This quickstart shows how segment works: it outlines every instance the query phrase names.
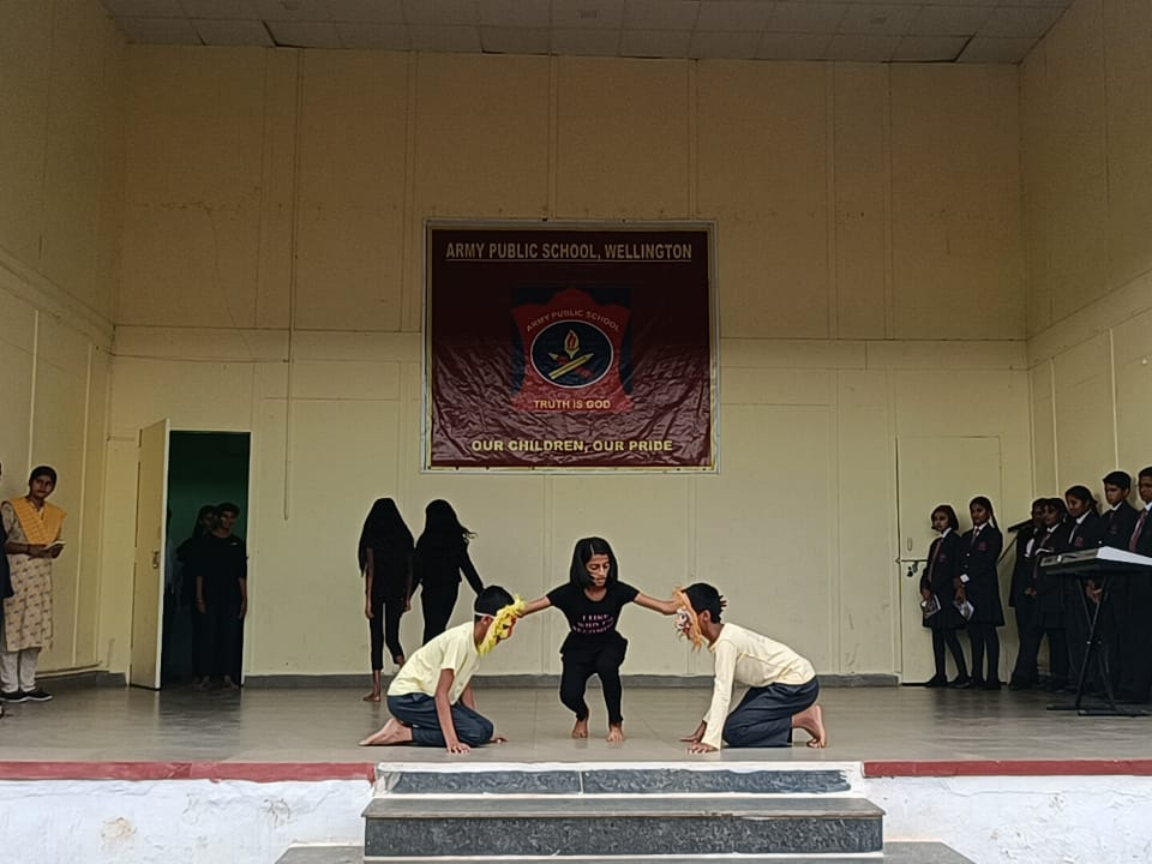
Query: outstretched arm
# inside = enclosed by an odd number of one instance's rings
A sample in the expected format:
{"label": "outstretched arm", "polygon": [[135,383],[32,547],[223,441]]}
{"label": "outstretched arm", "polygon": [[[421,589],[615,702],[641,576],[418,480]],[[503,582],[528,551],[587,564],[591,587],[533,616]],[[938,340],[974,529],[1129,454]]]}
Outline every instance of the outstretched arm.
{"label": "outstretched arm", "polygon": [[523,617],[551,606],[553,605],[547,596],[545,596],[526,604],[519,617]]}
{"label": "outstretched arm", "polygon": [[672,615],[676,613],[679,605],[675,599],[661,600],[649,596],[642,593],[638,593],[634,602],[643,607],[660,613],[664,615]]}

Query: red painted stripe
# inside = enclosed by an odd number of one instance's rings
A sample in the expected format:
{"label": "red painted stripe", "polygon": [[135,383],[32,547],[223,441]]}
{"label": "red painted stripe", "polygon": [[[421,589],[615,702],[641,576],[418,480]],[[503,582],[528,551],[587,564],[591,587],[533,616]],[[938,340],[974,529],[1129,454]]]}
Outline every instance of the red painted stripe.
{"label": "red painted stripe", "polygon": [[1086,759],[1082,760],[977,760],[955,761],[866,761],[864,765],[864,776],[868,778],[889,777],[1015,776],[1074,776],[1109,775],[1152,776],[1152,759]]}
{"label": "red painted stripe", "polygon": [[375,763],[255,763],[233,762],[112,762],[0,761],[0,780],[117,780],[134,781],[188,779],[204,779],[214,781],[238,780],[262,783],[293,781],[354,780],[374,781]]}

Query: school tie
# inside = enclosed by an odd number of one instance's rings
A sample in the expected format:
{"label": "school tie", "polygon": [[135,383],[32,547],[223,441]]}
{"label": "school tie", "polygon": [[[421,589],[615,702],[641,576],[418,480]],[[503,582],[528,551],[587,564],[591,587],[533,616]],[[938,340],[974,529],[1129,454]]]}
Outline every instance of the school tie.
{"label": "school tie", "polygon": [[1135,553],[1137,548],[1138,544],[1148,513],[1148,508],[1143,508],[1139,518],[1131,537],[1128,546],[1128,551]]}

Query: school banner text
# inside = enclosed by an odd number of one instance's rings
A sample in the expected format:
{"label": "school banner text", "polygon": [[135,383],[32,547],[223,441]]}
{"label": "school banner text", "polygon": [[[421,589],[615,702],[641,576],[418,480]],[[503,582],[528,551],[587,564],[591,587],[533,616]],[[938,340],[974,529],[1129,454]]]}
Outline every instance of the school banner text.
{"label": "school banner text", "polygon": [[714,466],[714,355],[709,226],[466,226],[428,225],[427,238],[425,389],[426,410],[425,469],[664,469],[711,470]]}

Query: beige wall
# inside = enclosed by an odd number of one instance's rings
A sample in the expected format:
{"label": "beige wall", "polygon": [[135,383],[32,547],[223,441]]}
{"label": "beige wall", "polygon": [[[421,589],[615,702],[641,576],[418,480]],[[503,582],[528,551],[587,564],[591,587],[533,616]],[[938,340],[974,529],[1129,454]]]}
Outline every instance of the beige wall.
{"label": "beige wall", "polygon": [[[253,565],[247,665],[250,674],[352,672],[365,668],[367,637],[352,556],[359,525],[373,496],[394,495],[415,531],[430,498],[448,497],[478,536],[472,550],[482,576],[534,597],[563,579],[574,538],[600,532],[614,540],[627,579],[658,595],[694,576],[716,581],[731,599],[733,617],[792,642],[826,672],[892,672],[900,669],[895,445],[899,436],[985,435],[1001,439],[1005,511],[1020,512],[1031,495],[1016,72],[1014,68],[653,61],[137,47],[129,51],[123,271],[118,308],[106,501],[131,513],[138,428],[168,416],[176,429],[250,430],[254,438],[249,538]],[[717,223],[721,343],[721,473],[716,476],[460,476],[419,474],[422,220],[450,216],[598,219],[714,219]],[[102,603],[109,668],[126,666],[133,531],[127,519],[107,522]],[[630,673],[694,673],[707,663],[675,644],[670,623],[639,609],[626,614]],[[519,627],[513,649],[497,651],[486,668],[502,672],[557,672],[561,617],[549,612]],[[407,645],[416,644],[419,614],[405,620]],[[954,407],[952,388],[973,408]]]}
{"label": "beige wall", "polygon": [[1136,0],[1078,0],[1022,66],[1023,167],[1028,273],[1029,349],[1033,402],[1035,473],[1038,494],[1054,494],[1078,482],[1099,490],[1102,474],[1118,466],[1134,474],[1152,461],[1148,432],[1152,425],[1152,209],[1152,55],[1152,5]]}
{"label": "beige wall", "polygon": [[44,670],[94,666],[107,658],[99,643],[103,479],[112,323],[123,190],[123,130],[121,102],[125,53],[121,39],[96,3],[65,0],[17,0],[0,5],[0,370],[0,459],[5,467],[0,496],[22,495],[31,465],[47,462],[57,468],[61,479],[53,500],[69,512],[64,535],[69,545],[55,567],[55,644],[42,660]]}

